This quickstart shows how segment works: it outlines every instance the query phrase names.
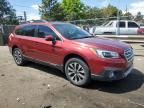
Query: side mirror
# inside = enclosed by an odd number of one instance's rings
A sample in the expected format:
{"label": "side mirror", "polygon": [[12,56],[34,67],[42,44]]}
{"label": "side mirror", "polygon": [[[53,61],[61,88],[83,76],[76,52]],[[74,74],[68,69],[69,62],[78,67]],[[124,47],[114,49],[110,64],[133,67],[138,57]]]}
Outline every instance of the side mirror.
{"label": "side mirror", "polygon": [[45,36],[45,40],[48,41],[52,41],[53,40],[53,36],[51,35],[47,36]]}
{"label": "side mirror", "polygon": [[55,45],[56,43],[56,38],[54,36],[50,35],[49,35],[45,37],[45,40],[48,41],[52,41],[52,44]]}

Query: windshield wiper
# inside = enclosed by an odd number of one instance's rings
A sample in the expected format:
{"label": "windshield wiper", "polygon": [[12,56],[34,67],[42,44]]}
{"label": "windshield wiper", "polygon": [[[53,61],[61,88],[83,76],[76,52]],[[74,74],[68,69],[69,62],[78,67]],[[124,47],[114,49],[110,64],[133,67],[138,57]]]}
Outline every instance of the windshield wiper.
{"label": "windshield wiper", "polygon": [[74,37],[70,39],[79,39],[88,38],[92,38],[96,36],[85,36],[83,37]]}
{"label": "windshield wiper", "polygon": [[92,38],[96,36],[85,36],[87,37],[82,37],[85,38]]}

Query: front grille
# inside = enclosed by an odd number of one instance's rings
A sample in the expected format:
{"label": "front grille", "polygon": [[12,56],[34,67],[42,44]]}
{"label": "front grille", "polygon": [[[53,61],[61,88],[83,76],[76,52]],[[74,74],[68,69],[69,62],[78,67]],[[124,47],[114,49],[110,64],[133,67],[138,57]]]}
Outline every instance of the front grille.
{"label": "front grille", "polygon": [[132,48],[129,48],[124,51],[124,55],[126,59],[128,62],[132,60],[133,60],[134,55],[133,50]]}

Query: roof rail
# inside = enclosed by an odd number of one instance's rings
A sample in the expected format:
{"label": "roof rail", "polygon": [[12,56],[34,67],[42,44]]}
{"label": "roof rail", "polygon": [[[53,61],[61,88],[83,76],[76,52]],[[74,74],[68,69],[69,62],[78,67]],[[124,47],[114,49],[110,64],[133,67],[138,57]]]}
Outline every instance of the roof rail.
{"label": "roof rail", "polygon": [[44,23],[49,21],[43,20],[30,20],[22,23],[20,24],[22,24],[35,23]]}

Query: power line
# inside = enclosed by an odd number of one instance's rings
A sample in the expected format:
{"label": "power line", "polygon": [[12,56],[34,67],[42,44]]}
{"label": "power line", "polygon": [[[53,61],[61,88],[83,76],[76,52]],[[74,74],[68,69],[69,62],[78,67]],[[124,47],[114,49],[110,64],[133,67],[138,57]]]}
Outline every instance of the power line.
{"label": "power line", "polygon": [[[28,1],[28,2],[33,4],[36,3],[41,3],[41,0],[39,1],[34,0],[36,1]],[[24,0],[25,1],[20,0],[18,3],[18,5],[22,3],[23,4],[27,2]],[[9,3],[12,4],[14,3]]]}
{"label": "power line", "polygon": [[[30,6],[23,5],[17,4],[13,4],[13,6],[21,7],[22,8],[26,8],[30,9],[31,8],[32,9],[34,7]],[[24,15],[24,11],[18,11],[22,14],[18,14],[18,16],[23,16],[26,21],[29,16],[30,18],[30,15],[26,15],[26,10]],[[28,12],[30,12],[29,10]],[[32,10],[31,12],[33,12]]]}
{"label": "power line", "polygon": [[[31,6],[27,6],[18,4],[13,4],[13,6],[24,7],[33,8]],[[38,3],[37,5],[39,5]]]}
{"label": "power line", "polygon": [[33,7],[21,5],[14,4],[13,6],[24,7],[32,8]]}

